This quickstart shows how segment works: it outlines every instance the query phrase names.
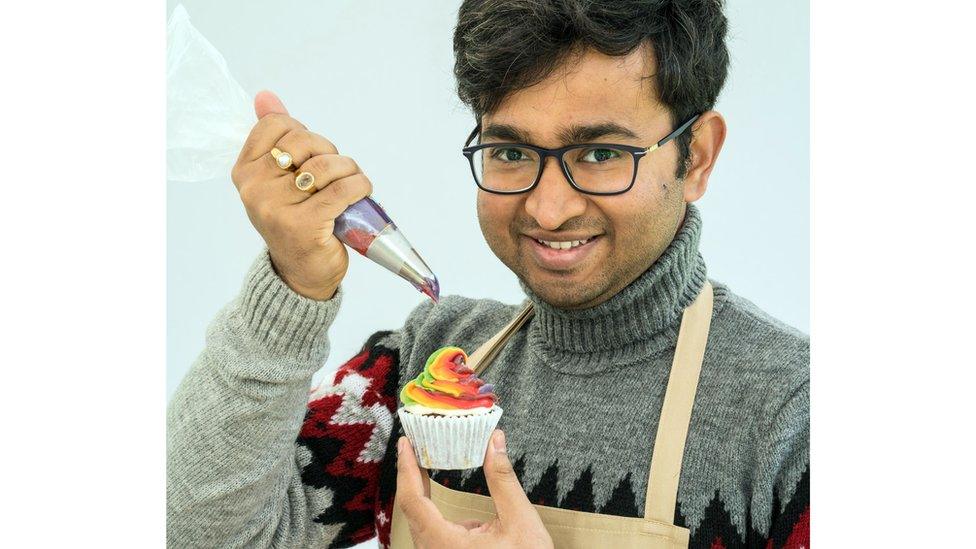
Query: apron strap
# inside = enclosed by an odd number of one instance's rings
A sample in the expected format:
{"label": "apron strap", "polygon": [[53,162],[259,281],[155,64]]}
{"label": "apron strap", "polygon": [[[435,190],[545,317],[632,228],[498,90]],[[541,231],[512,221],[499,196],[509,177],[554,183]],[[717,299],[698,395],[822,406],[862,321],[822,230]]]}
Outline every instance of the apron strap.
{"label": "apron strap", "polygon": [[467,366],[479,374],[490,365],[492,361],[496,358],[505,344],[534,314],[532,303],[530,302],[525,306],[521,312],[500,331],[493,336],[477,349],[469,355],[468,359]]}
{"label": "apron strap", "polygon": [[713,290],[707,279],[694,303],[684,311],[653,449],[645,501],[645,519],[671,524],[674,518],[679,480],[684,449],[708,335],[713,307]]}

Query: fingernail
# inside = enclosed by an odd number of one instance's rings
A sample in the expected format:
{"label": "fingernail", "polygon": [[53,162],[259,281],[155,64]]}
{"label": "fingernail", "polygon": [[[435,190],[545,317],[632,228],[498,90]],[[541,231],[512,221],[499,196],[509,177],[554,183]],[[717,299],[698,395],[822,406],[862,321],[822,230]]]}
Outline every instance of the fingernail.
{"label": "fingernail", "polygon": [[404,436],[400,436],[397,445],[398,455],[406,451],[406,444],[405,446],[406,437]]}
{"label": "fingernail", "polygon": [[506,453],[506,442],[504,432],[500,430],[495,430],[492,439],[492,443],[494,450],[498,453]]}

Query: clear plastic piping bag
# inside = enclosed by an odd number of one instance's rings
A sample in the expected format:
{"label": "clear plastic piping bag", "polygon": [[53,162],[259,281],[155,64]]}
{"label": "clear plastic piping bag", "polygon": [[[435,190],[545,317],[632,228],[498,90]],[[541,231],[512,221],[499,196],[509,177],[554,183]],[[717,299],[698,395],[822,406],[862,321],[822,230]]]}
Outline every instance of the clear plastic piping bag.
{"label": "clear plastic piping bag", "polygon": [[[167,178],[173,181],[208,181],[227,177],[254,121],[250,97],[232,76],[222,55],[191,23],[184,7],[181,3],[175,8],[168,24],[167,37]],[[368,197],[352,205],[336,219],[334,233],[340,241],[405,280],[436,302],[440,296],[437,278],[378,203]]]}
{"label": "clear plastic piping bag", "polygon": [[439,285],[436,277],[420,256],[399,230],[379,204],[368,197],[353,204],[335,220],[334,234],[338,239],[351,248],[404,279],[420,291],[436,302],[439,297]]}

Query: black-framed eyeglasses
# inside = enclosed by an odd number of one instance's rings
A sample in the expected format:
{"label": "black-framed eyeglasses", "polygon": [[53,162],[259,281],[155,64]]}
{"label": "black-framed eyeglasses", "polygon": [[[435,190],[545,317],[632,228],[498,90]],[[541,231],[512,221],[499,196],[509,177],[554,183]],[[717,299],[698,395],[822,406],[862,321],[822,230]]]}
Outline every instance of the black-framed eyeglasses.
{"label": "black-framed eyeglasses", "polygon": [[627,192],[634,184],[640,159],[679,136],[699,118],[700,114],[690,118],[661,140],[647,148],[620,144],[598,143],[576,144],[556,149],[548,149],[522,143],[492,143],[469,146],[481,129],[480,124],[473,130],[461,151],[469,161],[474,179],[478,187],[487,192],[498,194],[517,194],[531,191],[539,184],[547,157],[554,157],[571,186],[579,192],[594,195],[615,195]]}

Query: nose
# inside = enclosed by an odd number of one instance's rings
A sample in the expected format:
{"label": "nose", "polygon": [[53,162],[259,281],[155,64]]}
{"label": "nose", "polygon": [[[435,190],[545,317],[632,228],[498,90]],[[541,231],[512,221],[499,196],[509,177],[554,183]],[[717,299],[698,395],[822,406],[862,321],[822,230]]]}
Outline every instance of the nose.
{"label": "nose", "polygon": [[555,231],[568,220],[584,214],[586,207],[586,198],[570,185],[561,169],[556,158],[550,157],[545,159],[539,184],[529,193],[525,203],[526,212],[534,218],[541,228],[546,230]]}

